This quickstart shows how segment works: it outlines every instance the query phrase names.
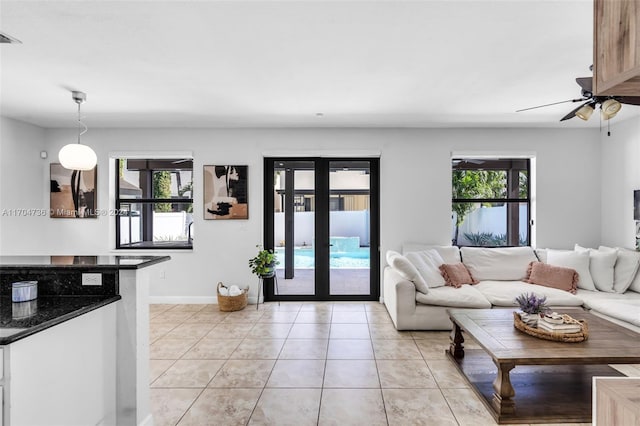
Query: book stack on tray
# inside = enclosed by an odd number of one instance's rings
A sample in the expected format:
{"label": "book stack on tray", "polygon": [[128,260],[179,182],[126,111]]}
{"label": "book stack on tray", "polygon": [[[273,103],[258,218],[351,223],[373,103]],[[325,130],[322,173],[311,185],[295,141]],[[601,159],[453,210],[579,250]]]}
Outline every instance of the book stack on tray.
{"label": "book stack on tray", "polygon": [[582,331],[582,324],[570,316],[565,314],[563,315],[554,312],[552,313],[543,315],[538,322],[538,328],[544,330],[556,333],[578,333]]}

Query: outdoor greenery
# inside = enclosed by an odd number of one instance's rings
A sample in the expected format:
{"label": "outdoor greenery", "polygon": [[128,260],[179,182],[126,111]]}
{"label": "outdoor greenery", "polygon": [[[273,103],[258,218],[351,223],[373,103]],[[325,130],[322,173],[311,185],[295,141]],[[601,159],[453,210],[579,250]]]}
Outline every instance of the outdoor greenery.
{"label": "outdoor greenery", "polygon": [[[453,170],[452,175],[452,197],[460,199],[497,198],[503,198],[506,194],[506,173],[503,171],[481,170]],[[477,208],[477,203],[467,202],[469,203],[453,203],[452,208],[456,215],[456,224],[454,242],[458,244],[459,228],[468,214]]]}
{"label": "outdoor greenery", "polygon": [[[153,173],[153,198],[171,198],[171,173],[168,171],[158,171]],[[170,203],[158,203],[154,205],[154,212],[171,212],[172,208]]]}
{"label": "outdoor greenery", "polygon": [[[478,233],[464,233],[464,237],[474,246],[507,246],[507,234],[494,234],[490,232],[480,232]],[[519,237],[519,245],[522,246],[527,245],[527,241],[525,236],[521,234]]]}

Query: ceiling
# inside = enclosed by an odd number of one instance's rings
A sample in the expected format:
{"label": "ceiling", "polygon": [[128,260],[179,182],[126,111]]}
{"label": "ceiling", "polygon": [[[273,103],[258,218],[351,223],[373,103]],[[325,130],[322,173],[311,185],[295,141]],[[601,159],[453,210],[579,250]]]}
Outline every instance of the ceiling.
{"label": "ceiling", "polygon": [[[88,127],[428,127],[529,126],[586,127],[599,125],[596,115],[587,123],[576,118],[559,124],[559,119],[578,104],[564,104],[518,113],[516,109],[581,97],[575,77],[589,76],[592,59],[592,0],[582,0],[310,1],[217,1],[195,0],[171,1],[4,1],[0,2],[0,30],[20,40],[22,44],[0,44],[0,114],[44,127],[75,127],[76,107],[69,91],[78,89],[88,94],[82,112]],[[640,114],[640,107],[625,105],[614,121]]]}

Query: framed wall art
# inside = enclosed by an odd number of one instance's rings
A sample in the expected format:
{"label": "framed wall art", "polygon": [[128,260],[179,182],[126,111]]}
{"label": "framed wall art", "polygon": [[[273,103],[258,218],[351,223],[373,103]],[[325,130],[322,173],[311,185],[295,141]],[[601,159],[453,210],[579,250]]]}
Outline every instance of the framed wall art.
{"label": "framed wall art", "polygon": [[71,170],[64,168],[61,164],[55,163],[50,163],[50,218],[97,218],[96,202],[97,198],[96,190],[97,184],[97,166],[88,171]]}
{"label": "framed wall art", "polygon": [[204,165],[204,219],[211,220],[248,219],[248,166],[226,165]]}

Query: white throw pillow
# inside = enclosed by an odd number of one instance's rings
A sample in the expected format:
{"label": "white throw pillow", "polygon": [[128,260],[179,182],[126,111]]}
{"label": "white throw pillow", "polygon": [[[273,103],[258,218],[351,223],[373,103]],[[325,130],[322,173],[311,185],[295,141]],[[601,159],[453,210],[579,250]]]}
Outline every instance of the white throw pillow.
{"label": "white throw pillow", "polygon": [[489,280],[508,281],[522,280],[526,278],[529,264],[533,261],[537,261],[537,257],[531,247],[501,247],[497,248],[475,247],[462,247],[460,250],[463,263],[468,269],[473,278],[479,281]]}
{"label": "white throw pillow", "polygon": [[589,253],[590,261],[589,269],[595,286],[597,290],[607,292],[614,292],[614,266],[617,260],[617,254],[615,251],[599,250],[589,248],[585,248],[577,244],[575,244],[574,250],[578,252],[585,252]]}
{"label": "white throw pillow", "polygon": [[445,285],[445,281],[440,271],[439,266],[445,263],[442,258],[436,250],[432,249],[415,252],[406,253],[405,257],[415,266],[418,272],[429,288],[433,288],[440,287]]}
{"label": "white throw pillow", "polygon": [[407,255],[406,254],[410,252],[422,251],[432,249],[436,250],[441,256],[445,263],[450,264],[457,263],[461,262],[460,249],[456,246],[449,246],[433,245],[417,243],[404,243],[403,246],[403,254]]}
{"label": "white throw pillow", "polygon": [[604,251],[613,251],[617,253],[617,260],[614,269],[614,284],[613,288],[616,293],[623,293],[629,289],[633,282],[640,265],[640,253],[635,251],[617,247],[618,248],[613,248],[600,245],[599,250]]}
{"label": "white throw pillow", "polygon": [[547,263],[551,265],[560,266],[575,269],[579,276],[578,287],[579,288],[592,291],[597,291],[589,270],[590,260],[589,253],[587,252],[582,253],[573,251],[547,249]]}
{"label": "white throw pillow", "polygon": [[424,293],[428,293],[428,286],[415,267],[406,257],[397,252],[389,250],[386,255],[387,263],[401,275],[405,279],[414,283],[417,291]]}

